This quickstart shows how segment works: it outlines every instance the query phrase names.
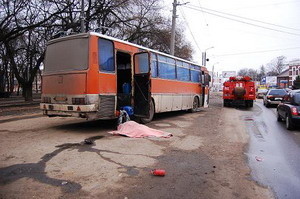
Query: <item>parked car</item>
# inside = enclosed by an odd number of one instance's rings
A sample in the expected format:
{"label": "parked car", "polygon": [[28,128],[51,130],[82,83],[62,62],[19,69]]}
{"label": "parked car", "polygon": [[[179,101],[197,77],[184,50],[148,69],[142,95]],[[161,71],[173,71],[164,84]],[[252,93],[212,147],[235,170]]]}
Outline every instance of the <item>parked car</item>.
{"label": "parked car", "polygon": [[294,90],[290,91],[287,95],[284,96],[283,101],[283,102],[278,105],[277,110],[277,120],[280,121],[285,121],[286,125],[286,127],[288,130],[292,130],[295,126],[300,125],[300,89],[296,90]]}
{"label": "parked car", "polygon": [[270,105],[277,105],[281,102],[283,98],[287,93],[285,89],[272,89],[268,90],[268,91],[264,97],[264,104],[266,107],[270,107]]}
{"label": "parked car", "polygon": [[266,93],[267,93],[268,89],[258,89],[256,96],[258,99],[261,98],[263,98]]}

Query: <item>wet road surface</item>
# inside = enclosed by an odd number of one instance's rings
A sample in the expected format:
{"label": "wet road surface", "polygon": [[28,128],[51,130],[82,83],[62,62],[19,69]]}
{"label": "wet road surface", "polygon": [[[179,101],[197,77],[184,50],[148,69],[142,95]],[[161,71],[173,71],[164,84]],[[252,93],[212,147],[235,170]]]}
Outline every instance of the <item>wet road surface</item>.
{"label": "wet road surface", "polygon": [[244,118],[250,137],[248,156],[249,164],[252,170],[252,177],[259,183],[272,189],[274,193],[275,197],[288,199],[291,198],[300,198],[300,130],[299,128],[293,131],[289,131],[285,129],[285,124],[282,122],[277,122],[276,113],[276,108],[267,108],[263,106],[262,102],[260,100],[256,102],[254,107],[251,112],[245,112]]}

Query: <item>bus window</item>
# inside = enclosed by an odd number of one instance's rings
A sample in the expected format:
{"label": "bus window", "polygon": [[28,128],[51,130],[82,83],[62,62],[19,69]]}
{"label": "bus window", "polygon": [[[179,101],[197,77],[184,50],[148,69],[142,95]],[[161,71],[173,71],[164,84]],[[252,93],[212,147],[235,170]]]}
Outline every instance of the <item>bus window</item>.
{"label": "bus window", "polygon": [[62,72],[71,71],[84,70],[88,68],[88,38],[75,38],[77,39],[73,39],[65,40],[49,44],[47,48],[45,60],[45,73]]}
{"label": "bus window", "polygon": [[189,69],[184,67],[187,66],[181,61],[176,60],[177,77],[178,80],[183,81],[190,81],[190,76]]}
{"label": "bus window", "polygon": [[158,65],[158,69],[159,77],[167,79],[176,79],[175,61],[174,59],[165,57],[163,56],[159,56]]}
{"label": "bus window", "polygon": [[99,65],[100,71],[110,72],[114,72],[115,70],[114,53],[114,49],[113,42],[105,39],[101,39],[101,37],[98,42],[98,49],[99,49],[98,53],[99,61]]}
{"label": "bus window", "polygon": [[200,71],[192,70],[191,71],[191,81],[194,82],[200,82]]}
{"label": "bus window", "polygon": [[157,61],[156,54],[152,53],[151,56],[151,75],[152,77],[156,77],[158,76]]}
{"label": "bus window", "polygon": [[205,74],[204,77],[204,83],[205,85],[209,85],[209,83],[211,80],[211,76],[209,74]]}
{"label": "bus window", "polygon": [[144,74],[149,72],[149,57],[147,52],[145,53],[140,53],[135,55],[136,57],[135,56],[136,65],[135,70],[135,74]]}
{"label": "bus window", "polygon": [[177,79],[183,81],[190,81],[189,69],[180,67],[177,67]]}

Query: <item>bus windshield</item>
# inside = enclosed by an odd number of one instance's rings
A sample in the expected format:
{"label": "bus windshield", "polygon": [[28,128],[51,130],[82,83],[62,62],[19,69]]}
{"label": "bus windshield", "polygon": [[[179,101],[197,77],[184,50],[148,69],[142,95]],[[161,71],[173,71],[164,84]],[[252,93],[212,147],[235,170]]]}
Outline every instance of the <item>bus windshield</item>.
{"label": "bus windshield", "polygon": [[77,38],[73,39],[65,40],[49,44],[47,47],[45,61],[45,73],[51,73],[68,71],[83,70],[84,70],[88,68],[88,38]]}

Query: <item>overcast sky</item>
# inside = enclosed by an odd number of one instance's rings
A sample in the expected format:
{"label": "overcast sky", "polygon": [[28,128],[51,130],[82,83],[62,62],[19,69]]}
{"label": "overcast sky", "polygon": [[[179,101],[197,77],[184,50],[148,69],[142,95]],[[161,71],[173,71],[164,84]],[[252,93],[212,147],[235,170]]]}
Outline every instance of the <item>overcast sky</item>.
{"label": "overcast sky", "polygon": [[[265,65],[273,59],[283,54],[289,60],[300,58],[300,0],[253,0],[249,1],[241,0],[181,0],[180,3],[189,2],[186,6],[178,6],[177,13],[178,17],[177,22],[186,24],[186,37],[193,45],[195,51],[194,58],[196,62],[201,63],[201,52],[213,46],[214,48],[207,50],[207,57],[211,59],[207,65],[210,71],[214,63],[216,71],[233,70],[238,70],[244,67],[258,69],[262,64]],[[171,19],[172,0],[165,0],[166,13]],[[200,6],[206,9],[201,10],[213,13],[209,14],[201,11]],[[227,19],[226,18],[242,21],[243,23]],[[258,21],[245,20],[245,18],[253,19]],[[220,12],[226,13],[231,15],[225,15]],[[212,14],[220,15],[223,17],[219,17]],[[236,15],[244,18],[231,16]],[[261,23],[257,21],[267,22]]]}

